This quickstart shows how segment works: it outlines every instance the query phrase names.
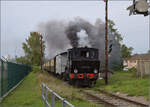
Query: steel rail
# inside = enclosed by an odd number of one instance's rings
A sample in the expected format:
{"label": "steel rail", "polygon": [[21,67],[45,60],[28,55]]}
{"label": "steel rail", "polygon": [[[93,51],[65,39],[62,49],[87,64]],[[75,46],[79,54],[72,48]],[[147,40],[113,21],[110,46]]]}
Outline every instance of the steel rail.
{"label": "steel rail", "polygon": [[81,90],[82,92],[90,97],[94,98],[95,100],[99,100],[101,102],[107,105],[112,107],[116,107],[116,105],[114,105],[114,104],[107,101],[101,98],[90,93],[85,91]]}
{"label": "steel rail", "polygon": [[144,107],[148,107],[148,105],[146,104],[141,103],[127,98],[119,96],[114,94],[101,89],[100,88],[99,92],[106,94],[113,97],[118,98],[122,100],[124,100],[128,102],[136,104]]}
{"label": "steel rail", "polygon": [[[145,107],[149,107],[149,105],[145,104],[135,101],[122,97],[118,96],[104,90],[98,90],[102,93],[100,94],[105,94],[105,95],[113,97],[117,99],[119,99],[126,102],[131,103],[138,106]],[[104,99],[99,97],[98,96],[93,94],[89,92],[87,92],[83,90],[81,90],[82,92],[88,96],[93,98],[97,101],[98,100],[103,103],[108,105],[109,106],[114,107],[118,106],[113,103],[111,103]],[[94,101],[93,100],[93,102],[94,102]]]}

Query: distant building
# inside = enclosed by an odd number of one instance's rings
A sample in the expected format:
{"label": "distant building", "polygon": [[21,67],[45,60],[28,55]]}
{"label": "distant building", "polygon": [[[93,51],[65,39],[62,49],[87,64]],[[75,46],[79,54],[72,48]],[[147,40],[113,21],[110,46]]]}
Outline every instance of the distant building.
{"label": "distant building", "polygon": [[134,67],[137,68],[138,62],[140,61],[145,62],[150,61],[150,53],[146,53],[148,54],[136,54],[130,57],[131,58],[126,58],[123,60],[124,70],[127,70]]}

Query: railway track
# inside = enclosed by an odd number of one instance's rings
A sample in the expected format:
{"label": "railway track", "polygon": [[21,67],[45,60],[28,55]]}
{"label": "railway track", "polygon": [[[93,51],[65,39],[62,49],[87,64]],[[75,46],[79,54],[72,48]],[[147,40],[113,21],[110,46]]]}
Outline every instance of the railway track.
{"label": "railway track", "polygon": [[[82,93],[86,95],[88,100],[95,103],[104,105],[104,107],[150,107],[146,104],[140,103],[141,102],[133,101],[133,100],[118,96],[118,95],[111,93],[101,89],[100,90],[96,92],[96,91],[87,90],[81,89],[82,92],[84,92]],[[67,83],[69,82],[64,81]]]}
{"label": "railway track", "polygon": [[83,93],[86,94],[88,100],[95,103],[100,104],[102,104],[106,107],[149,107],[147,106],[149,105],[145,104],[138,102],[122,97],[119,96],[108,92],[103,90],[100,90],[97,92],[89,90],[82,90]]}

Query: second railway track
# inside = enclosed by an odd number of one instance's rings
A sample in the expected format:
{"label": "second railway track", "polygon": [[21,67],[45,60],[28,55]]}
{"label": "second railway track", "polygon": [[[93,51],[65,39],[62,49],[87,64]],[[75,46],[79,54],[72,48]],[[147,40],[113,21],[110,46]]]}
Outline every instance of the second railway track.
{"label": "second railway track", "polygon": [[122,97],[119,96],[103,90],[100,90],[97,92],[89,90],[82,90],[83,93],[86,94],[88,100],[98,104],[102,104],[106,106],[107,107],[149,107],[147,106],[149,105],[145,104],[135,101]]}

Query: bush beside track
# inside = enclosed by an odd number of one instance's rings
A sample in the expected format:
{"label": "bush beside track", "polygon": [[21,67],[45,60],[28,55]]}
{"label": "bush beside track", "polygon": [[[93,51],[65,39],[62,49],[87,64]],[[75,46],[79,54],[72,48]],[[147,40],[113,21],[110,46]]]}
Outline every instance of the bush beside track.
{"label": "bush beside track", "polygon": [[99,90],[100,88],[108,91],[116,92],[120,92],[128,94],[128,96],[144,96],[146,100],[149,100],[149,76],[145,76],[144,78],[136,77],[136,72],[134,71],[117,71],[119,72],[114,72],[113,76],[110,78],[109,79],[108,85],[106,87],[105,82],[104,80],[98,80],[96,86],[91,90]]}

